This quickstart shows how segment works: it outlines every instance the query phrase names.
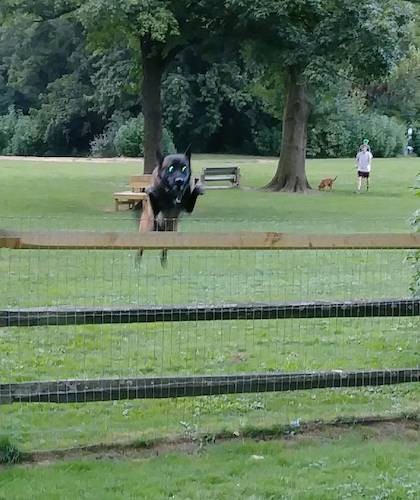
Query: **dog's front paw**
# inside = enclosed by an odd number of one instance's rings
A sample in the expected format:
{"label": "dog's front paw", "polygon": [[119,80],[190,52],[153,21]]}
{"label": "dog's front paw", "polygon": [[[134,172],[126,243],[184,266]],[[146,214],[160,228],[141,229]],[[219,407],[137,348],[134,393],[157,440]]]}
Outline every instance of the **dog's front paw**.
{"label": "dog's front paw", "polygon": [[204,186],[198,178],[195,178],[194,181],[194,187],[193,192],[198,195],[203,195],[205,191]]}

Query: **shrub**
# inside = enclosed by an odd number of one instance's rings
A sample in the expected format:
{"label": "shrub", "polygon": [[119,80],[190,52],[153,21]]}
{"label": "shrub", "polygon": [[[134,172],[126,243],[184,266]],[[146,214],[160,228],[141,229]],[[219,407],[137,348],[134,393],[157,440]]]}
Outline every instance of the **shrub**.
{"label": "shrub", "polygon": [[402,154],[407,142],[405,125],[400,122],[396,119],[383,115],[379,115],[372,113],[365,119],[360,119],[359,124],[358,137],[360,145],[364,137],[369,138],[373,152],[376,157],[392,157]]}
{"label": "shrub", "polygon": [[18,449],[10,440],[9,438],[4,436],[0,436],[0,464],[13,464],[21,462],[23,457],[22,453]]}
{"label": "shrub", "polygon": [[415,128],[414,131],[412,139],[412,143],[411,145],[413,146],[414,152],[417,156],[420,156],[420,126],[419,126]]}
{"label": "shrub", "polygon": [[[144,119],[141,114],[136,118],[131,118],[129,119],[119,126],[114,135],[113,144],[116,154],[121,156],[136,157],[143,155],[144,151],[143,145],[144,135]],[[161,145],[162,153],[166,155],[175,152],[175,148],[171,134],[165,127],[162,132],[162,140]],[[106,146],[108,137],[103,137],[103,142]]]}
{"label": "shrub", "polygon": [[21,111],[17,111],[14,107],[10,107],[7,115],[0,116],[0,153],[8,155],[35,155],[39,153],[42,148],[42,142],[38,128],[35,119],[27,115],[23,115]]}
{"label": "shrub", "polygon": [[90,146],[90,152],[91,156],[96,157],[114,157],[118,155],[115,148],[114,143],[115,134],[111,133],[110,131],[106,130],[105,132],[96,137],[91,141]]}
{"label": "shrub", "polygon": [[10,106],[8,112],[8,114],[0,116],[0,154],[10,154],[9,147],[14,134],[17,122],[19,118],[19,114],[13,106]]}
{"label": "shrub", "polygon": [[141,114],[136,118],[131,118],[117,130],[114,140],[114,144],[116,151],[119,156],[137,157],[143,154],[144,121],[144,120]]}
{"label": "shrub", "polygon": [[10,141],[8,150],[10,154],[26,156],[39,154],[42,148],[42,143],[36,123],[30,116],[20,115],[16,122],[13,136]]}
{"label": "shrub", "polygon": [[256,154],[264,156],[275,156],[279,154],[281,138],[281,127],[277,126],[278,127],[262,127],[255,130],[253,134],[254,139],[255,151]]}
{"label": "shrub", "polygon": [[127,116],[122,113],[116,112],[112,115],[111,120],[105,128],[103,133],[95,137],[94,139],[90,144],[90,154],[94,157],[114,157],[118,155],[114,143],[115,137],[119,129],[127,120]]}
{"label": "shrub", "polygon": [[165,155],[172,154],[176,152],[176,149],[173,140],[172,134],[165,128],[164,127],[162,133],[161,150],[164,156]]}
{"label": "shrub", "polygon": [[[411,290],[415,297],[420,297],[420,251],[416,251],[413,255],[413,261],[414,275]],[[412,226],[415,232],[420,232],[420,210],[417,210],[414,214],[412,220]],[[420,196],[420,172],[417,177],[415,186],[416,196]]]}
{"label": "shrub", "polygon": [[353,114],[335,115],[330,120],[318,119],[315,125],[308,130],[308,157],[353,157],[364,138],[368,138],[375,157],[393,157],[402,153],[406,144],[406,126],[396,119],[387,116],[365,111],[364,114]]}

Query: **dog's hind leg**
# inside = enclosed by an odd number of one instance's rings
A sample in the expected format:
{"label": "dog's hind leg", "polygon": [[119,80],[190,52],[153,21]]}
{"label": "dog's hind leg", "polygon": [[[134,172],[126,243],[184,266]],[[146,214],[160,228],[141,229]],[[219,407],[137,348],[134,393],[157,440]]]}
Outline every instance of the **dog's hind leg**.
{"label": "dog's hind leg", "polygon": [[167,249],[163,249],[161,253],[160,260],[161,266],[165,268],[167,265]]}
{"label": "dog's hind leg", "polygon": [[136,253],[136,258],[135,263],[137,267],[140,266],[144,251],[143,249],[139,249]]}

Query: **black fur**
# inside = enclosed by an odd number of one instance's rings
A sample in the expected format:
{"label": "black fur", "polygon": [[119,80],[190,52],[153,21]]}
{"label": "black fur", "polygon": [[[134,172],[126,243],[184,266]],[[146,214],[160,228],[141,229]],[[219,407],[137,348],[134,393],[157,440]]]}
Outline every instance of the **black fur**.
{"label": "black fur", "polygon": [[154,174],[155,175],[154,184],[147,190],[154,217],[154,231],[172,231],[176,230],[177,221],[182,212],[192,213],[198,196],[203,193],[201,185],[196,183],[191,190],[191,152],[189,148],[184,154],[175,154],[169,155],[163,158],[158,154],[158,160],[159,164]]}
{"label": "black fur", "polygon": [[[163,158],[158,151],[157,155],[158,165],[154,170],[152,184],[146,191],[148,193],[149,201],[148,207],[146,213],[142,213],[139,227],[140,231],[176,231],[179,217],[183,212],[192,213],[196,203],[197,197],[203,193],[203,189],[201,184],[196,178],[192,183],[191,160],[191,152],[189,147],[184,154],[175,154],[169,155]],[[161,255],[161,262],[163,266],[166,265],[167,257],[167,252],[164,248]],[[138,258],[140,259],[143,252],[139,251]]]}

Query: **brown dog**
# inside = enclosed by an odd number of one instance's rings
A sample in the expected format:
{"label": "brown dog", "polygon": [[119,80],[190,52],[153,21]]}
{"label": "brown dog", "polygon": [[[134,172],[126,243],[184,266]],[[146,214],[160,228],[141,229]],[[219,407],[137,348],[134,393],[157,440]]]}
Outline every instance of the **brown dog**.
{"label": "brown dog", "polygon": [[324,190],[328,188],[329,191],[331,191],[333,186],[333,184],[337,178],[337,175],[334,179],[332,178],[328,178],[322,179],[318,187],[319,190]]}

